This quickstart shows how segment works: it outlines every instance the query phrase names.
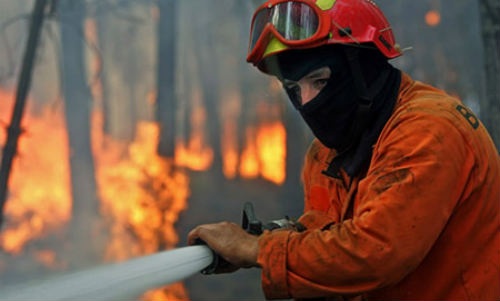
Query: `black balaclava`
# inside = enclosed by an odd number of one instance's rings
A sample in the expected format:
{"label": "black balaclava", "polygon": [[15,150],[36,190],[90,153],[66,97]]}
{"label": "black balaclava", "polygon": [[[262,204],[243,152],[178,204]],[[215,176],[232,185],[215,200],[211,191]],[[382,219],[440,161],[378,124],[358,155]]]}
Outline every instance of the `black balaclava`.
{"label": "black balaclava", "polygon": [[[300,96],[295,90],[284,88],[292,102],[319,141],[329,148],[336,149],[339,155],[330,164],[329,169],[335,170],[327,175],[337,177],[340,167],[344,167],[348,174],[352,176],[357,174],[368,161],[371,154],[371,146],[375,143],[393,108],[396,100],[400,82],[400,72],[389,64],[385,58],[377,50],[365,49],[359,51],[358,57],[363,79],[360,79],[353,75],[352,66],[349,62],[346,53],[346,46],[328,46],[303,50],[292,50],[281,53],[274,57],[273,61],[266,62],[268,68],[267,72],[277,76],[281,81],[285,79],[296,81],[311,72],[323,67],[330,67],[331,75],[326,85],[315,98],[301,106]],[[372,94],[372,102],[364,116],[359,115],[359,104],[363,102],[359,95],[359,84],[355,80],[363,80],[367,88],[368,94]]]}
{"label": "black balaclava", "polygon": [[297,95],[296,91],[285,88],[288,95],[294,105],[317,138],[327,147],[342,150],[346,145],[346,133],[349,129],[353,121],[357,106],[356,101],[356,92],[353,79],[350,72],[348,63],[341,49],[332,47],[323,47],[319,49],[292,51],[286,52],[278,56],[279,69],[281,78],[296,81],[314,70],[324,67],[329,67],[331,71],[331,75],[326,85],[316,97],[303,106],[301,104],[300,95]]}

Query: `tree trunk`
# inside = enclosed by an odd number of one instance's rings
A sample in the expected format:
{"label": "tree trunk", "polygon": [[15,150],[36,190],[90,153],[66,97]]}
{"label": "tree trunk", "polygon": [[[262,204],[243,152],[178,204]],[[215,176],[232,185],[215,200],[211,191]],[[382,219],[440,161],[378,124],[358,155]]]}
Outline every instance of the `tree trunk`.
{"label": "tree trunk", "polygon": [[70,150],[70,161],[72,196],[72,221],[70,232],[73,243],[72,256],[77,256],[80,263],[84,264],[95,261],[95,250],[88,250],[88,242],[93,240],[92,233],[92,228],[99,209],[94,172],[94,164],[91,151],[90,130],[90,115],[92,104],[91,95],[87,83],[86,69],[84,55],[84,44],[82,31],[85,15],[85,8],[83,0],[60,1],[60,22],[62,53],[62,86],[65,103],[65,110]]}
{"label": "tree trunk", "polygon": [[178,5],[177,0],[158,0],[159,15],[159,19],[157,35],[158,35],[158,58],[157,81],[157,120],[160,125],[160,136],[158,148],[158,153],[163,156],[168,157],[173,157],[175,149],[175,112],[176,106],[175,79],[176,65],[175,67],[176,57],[176,28],[177,20],[176,18]]}
{"label": "tree trunk", "polygon": [[500,2],[497,0],[480,0],[480,9],[483,43],[484,41],[486,82],[486,97],[481,104],[481,118],[493,139],[498,149],[500,149],[500,85],[500,45]]}
{"label": "tree trunk", "polygon": [[[215,49],[215,44],[213,40],[213,34],[202,27],[210,22],[205,18],[198,21],[197,26],[195,26],[195,41],[194,46],[198,51],[196,56],[198,69],[200,76],[202,92],[207,119],[206,127],[208,132],[208,140],[212,147],[214,156],[211,171],[215,177],[222,178],[222,161],[221,138],[221,130],[219,109],[220,103],[219,101],[220,83],[219,73],[217,71],[217,55]],[[210,5],[207,0],[206,7],[202,6],[204,11],[209,11]]]}

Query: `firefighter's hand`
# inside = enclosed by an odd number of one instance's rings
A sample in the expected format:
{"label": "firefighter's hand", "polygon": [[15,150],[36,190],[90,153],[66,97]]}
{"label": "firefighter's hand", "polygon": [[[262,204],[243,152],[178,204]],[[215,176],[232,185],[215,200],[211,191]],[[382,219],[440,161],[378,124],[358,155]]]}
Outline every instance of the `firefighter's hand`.
{"label": "firefighter's hand", "polygon": [[201,239],[215,252],[221,256],[227,261],[236,267],[243,268],[258,267],[257,260],[259,247],[258,242],[258,237],[247,233],[239,226],[233,223],[227,222],[221,222],[223,223],[202,225],[197,227],[190,232],[188,236],[188,242],[190,245],[195,244],[196,239]]}

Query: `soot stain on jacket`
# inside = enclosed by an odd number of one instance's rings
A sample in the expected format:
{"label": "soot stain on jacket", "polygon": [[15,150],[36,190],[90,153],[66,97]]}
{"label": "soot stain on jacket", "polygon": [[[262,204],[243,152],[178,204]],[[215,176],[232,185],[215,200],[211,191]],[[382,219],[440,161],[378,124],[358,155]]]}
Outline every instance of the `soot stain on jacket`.
{"label": "soot stain on jacket", "polygon": [[409,176],[413,176],[413,175],[410,170],[410,168],[402,168],[404,169],[399,169],[392,172],[379,177],[374,187],[375,191],[379,194],[380,194],[391,188],[394,184],[400,183],[406,180]]}

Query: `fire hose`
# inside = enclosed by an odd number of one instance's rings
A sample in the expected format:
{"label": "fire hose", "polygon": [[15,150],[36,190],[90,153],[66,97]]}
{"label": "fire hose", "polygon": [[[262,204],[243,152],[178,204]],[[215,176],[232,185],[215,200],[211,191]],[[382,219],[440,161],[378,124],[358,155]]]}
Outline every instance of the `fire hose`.
{"label": "fire hose", "polygon": [[144,292],[149,289],[176,282],[191,276],[207,266],[213,261],[213,253],[207,246],[190,246],[135,259],[121,263],[103,266],[83,271],[63,275],[50,279],[19,285],[0,291],[0,300],[124,300],[130,300],[138,297]]}
{"label": "fire hose", "polygon": [[[82,271],[62,275],[41,281],[36,281],[0,290],[0,300],[128,300],[138,297],[147,290],[180,281],[201,271],[204,274],[212,274],[221,266],[228,263],[222,258],[205,245],[195,245],[157,253],[152,255],[146,256],[115,264],[110,264]],[[299,231],[303,230],[300,224],[292,221],[288,218],[282,220],[274,221],[264,225],[256,219],[253,208],[252,203],[244,203],[242,227],[250,234],[259,235],[265,230],[294,227]]]}

